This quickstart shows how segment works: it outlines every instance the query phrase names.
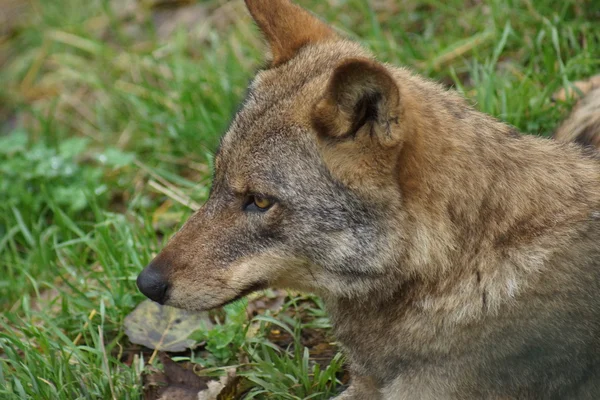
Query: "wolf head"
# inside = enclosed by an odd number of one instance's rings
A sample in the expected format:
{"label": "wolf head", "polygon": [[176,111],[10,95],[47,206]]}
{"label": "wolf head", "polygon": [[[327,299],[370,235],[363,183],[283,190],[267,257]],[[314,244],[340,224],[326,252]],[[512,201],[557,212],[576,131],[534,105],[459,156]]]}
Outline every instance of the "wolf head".
{"label": "wolf head", "polygon": [[397,166],[408,124],[403,113],[407,105],[391,69],[379,63],[357,44],[342,38],[329,27],[308,12],[286,0],[246,0],[247,6],[270,46],[271,59],[267,68],[259,71],[249,86],[246,98],[222,139],[215,157],[215,174],[209,198],[138,277],[138,288],[154,301],[188,309],[210,309],[232,301],[253,291],[269,287],[289,288],[336,296],[351,296],[382,288],[381,281],[394,281],[402,251],[402,196],[397,177]]}

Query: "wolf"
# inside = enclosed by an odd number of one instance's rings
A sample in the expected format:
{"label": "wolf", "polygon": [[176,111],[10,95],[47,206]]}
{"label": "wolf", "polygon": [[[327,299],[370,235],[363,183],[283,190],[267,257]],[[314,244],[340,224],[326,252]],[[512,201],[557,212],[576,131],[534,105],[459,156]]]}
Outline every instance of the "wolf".
{"label": "wolf", "polygon": [[350,385],[337,400],[458,399],[600,399],[600,157],[593,147],[574,142],[597,143],[592,127],[551,139],[520,134],[516,129],[474,109],[459,95],[406,69],[378,62],[370,52],[340,35],[315,16],[287,0],[246,0],[247,7],[270,47],[268,66],[257,72],[215,155],[213,183],[208,200],[182,227],[136,279],[140,291],[155,302],[192,310],[210,310],[267,287],[295,289],[321,295],[330,316],[334,333],[347,358],[352,377]]}

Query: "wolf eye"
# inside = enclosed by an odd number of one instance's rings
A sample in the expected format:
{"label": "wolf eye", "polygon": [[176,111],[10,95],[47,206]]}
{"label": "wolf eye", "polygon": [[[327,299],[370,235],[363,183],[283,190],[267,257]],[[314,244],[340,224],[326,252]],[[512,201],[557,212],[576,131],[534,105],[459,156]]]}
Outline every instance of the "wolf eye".
{"label": "wolf eye", "polygon": [[250,195],[247,199],[245,205],[244,210],[249,211],[259,211],[263,212],[268,210],[273,204],[272,200],[264,196],[258,195]]}

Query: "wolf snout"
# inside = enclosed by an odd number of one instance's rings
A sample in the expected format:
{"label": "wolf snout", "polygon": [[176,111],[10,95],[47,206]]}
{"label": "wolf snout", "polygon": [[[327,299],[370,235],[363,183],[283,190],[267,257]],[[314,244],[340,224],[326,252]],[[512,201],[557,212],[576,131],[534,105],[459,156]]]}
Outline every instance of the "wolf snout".
{"label": "wolf snout", "polygon": [[169,286],[168,280],[166,278],[153,261],[139,274],[136,282],[139,289],[146,297],[160,304],[164,304],[166,300]]}

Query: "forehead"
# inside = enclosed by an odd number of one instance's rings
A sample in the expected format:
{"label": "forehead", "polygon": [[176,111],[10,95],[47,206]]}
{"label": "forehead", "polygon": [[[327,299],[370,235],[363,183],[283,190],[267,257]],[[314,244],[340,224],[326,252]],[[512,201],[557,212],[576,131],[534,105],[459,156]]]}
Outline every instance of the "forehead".
{"label": "forehead", "polygon": [[316,142],[316,137],[311,131],[297,125],[285,125],[279,124],[266,126],[264,130],[256,127],[261,132],[251,131],[246,135],[238,137],[221,150],[218,157],[215,180],[225,184],[236,192],[256,191],[273,194],[288,192],[291,193],[298,188],[299,181],[309,177],[313,179],[321,173],[322,168]]}
{"label": "forehead", "polygon": [[301,176],[307,178],[323,173],[319,160],[316,134],[313,130],[310,116],[313,104],[324,94],[330,77],[336,66],[343,60],[350,57],[369,56],[358,44],[346,41],[338,41],[305,48],[292,60],[275,68],[259,71],[250,85],[246,98],[221,141],[215,160],[215,180],[225,182],[238,191],[244,191],[250,184],[266,183],[264,178],[268,176],[270,182],[290,182],[290,178]]}
{"label": "forehead", "polygon": [[259,71],[249,86],[246,98],[234,118],[228,130],[222,138],[217,158],[230,158],[229,153],[236,152],[236,148],[241,147],[245,153],[248,149],[248,145],[259,143],[274,135],[294,134],[293,129],[289,133],[287,127],[296,125],[309,129],[311,124],[309,117],[312,105],[321,97],[326,89],[329,77],[337,65],[345,58],[361,56],[366,57],[370,56],[357,44],[349,41],[339,41],[305,48],[293,59],[278,67]]}
{"label": "forehead", "polygon": [[307,115],[309,111],[305,104],[315,101],[311,98],[314,91],[305,91],[307,85],[314,86],[318,85],[313,81],[319,77],[307,77],[303,79],[286,73],[279,73],[277,77],[271,70],[258,72],[248,89],[246,97],[227,131],[222,137],[218,154],[224,158],[230,158],[229,153],[242,149],[247,152],[248,146],[255,146],[265,141],[271,141],[280,136],[288,136],[293,134],[291,127],[295,125],[302,125],[308,122],[301,117]]}

